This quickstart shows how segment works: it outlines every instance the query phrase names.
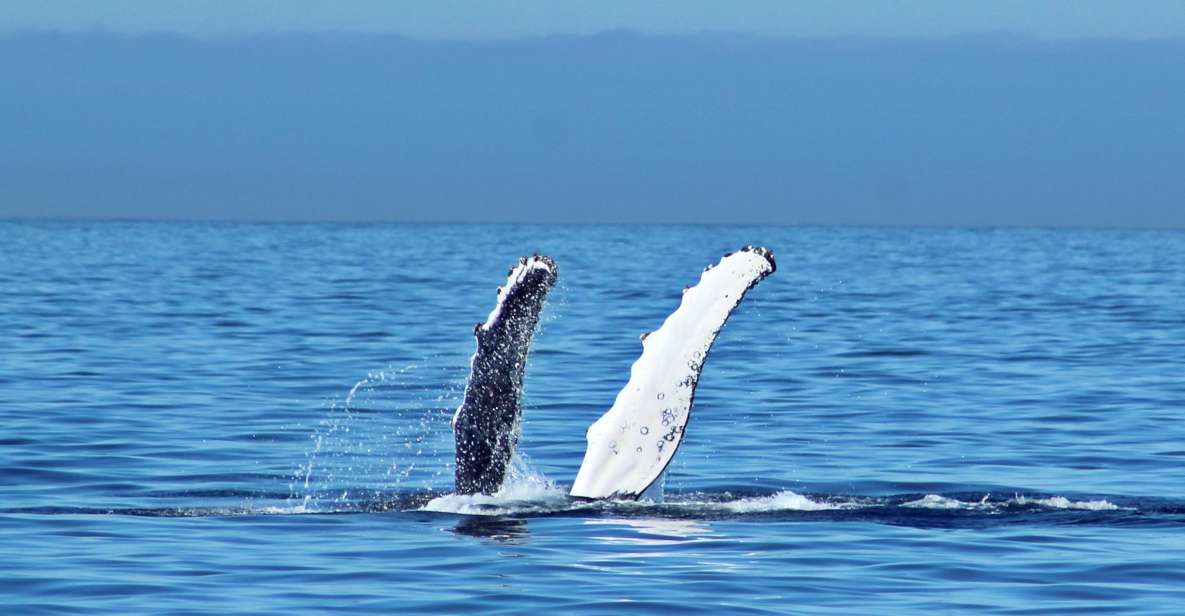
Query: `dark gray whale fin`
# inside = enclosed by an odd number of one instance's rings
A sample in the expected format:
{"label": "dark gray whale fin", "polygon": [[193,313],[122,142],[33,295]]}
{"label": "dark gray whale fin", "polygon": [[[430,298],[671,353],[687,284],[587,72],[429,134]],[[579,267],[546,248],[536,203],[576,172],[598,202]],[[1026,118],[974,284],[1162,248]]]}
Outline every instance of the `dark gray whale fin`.
{"label": "dark gray whale fin", "polygon": [[546,296],[556,281],[557,271],[555,263],[548,256],[522,257],[509,272],[505,286],[499,288],[497,302],[486,321],[475,326],[477,349],[471,360],[471,369],[463,400],[452,421],[455,440],[455,491],[459,494],[492,494],[501,487],[516,447],[520,429],[522,381],[529,349]]}
{"label": "dark gray whale fin", "polygon": [[643,353],[632,367],[629,381],[617,396],[613,406],[588,429],[586,454],[570,492],[575,497],[636,499],[649,489],[667,468],[682,440],[690,414],[696,386],[712,345],[722,327],[748,291],[776,269],[772,250],[746,247],[740,251],[725,255],[717,265],[706,268],[697,285],[684,289],[680,306],[667,318],[660,328],[642,336]]}

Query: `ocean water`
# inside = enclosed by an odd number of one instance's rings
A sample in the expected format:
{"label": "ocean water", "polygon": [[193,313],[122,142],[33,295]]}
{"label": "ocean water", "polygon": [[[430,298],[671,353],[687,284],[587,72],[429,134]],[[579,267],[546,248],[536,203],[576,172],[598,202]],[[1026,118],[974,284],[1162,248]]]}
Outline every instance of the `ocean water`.
{"label": "ocean water", "polygon": [[[0,600],[4,614],[404,612],[481,613],[1075,613],[1091,610],[1175,615],[1185,610],[1185,234],[1168,232],[1016,229],[961,230],[759,227],[625,227],[9,223],[0,223]],[[565,495],[584,454],[584,429],[608,408],[640,351],[638,334],[656,328],[705,265],[746,243],[774,247],[780,269],[751,293],[726,326],[703,372],[685,441],[666,478],[662,503],[574,502]],[[560,273],[528,366],[521,458],[505,492],[493,497],[452,496],[450,417],[464,386],[474,323],[485,319],[510,263],[536,251],[554,256]]]}

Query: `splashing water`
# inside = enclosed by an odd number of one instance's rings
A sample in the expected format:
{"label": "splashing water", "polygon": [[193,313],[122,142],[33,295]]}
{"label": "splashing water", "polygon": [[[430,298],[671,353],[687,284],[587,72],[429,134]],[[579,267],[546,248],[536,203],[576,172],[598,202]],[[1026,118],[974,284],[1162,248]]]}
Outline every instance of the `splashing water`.
{"label": "splashing water", "polygon": [[429,369],[413,364],[403,367],[374,371],[355,384],[342,401],[333,403],[310,437],[313,443],[290,485],[290,501],[299,502],[307,511],[338,510],[348,505],[377,500],[394,490],[429,489],[440,484],[444,476],[451,473],[451,435],[448,422],[459,395],[458,387],[441,388],[439,382],[457,382],[440,373],[441,369]]}
{"label": "splashing water", "polygon": [[493,495],[474,494],[470,495],[447,494],[434,498],[421,508],[426,511],[475,515],[503,515],[512,513],[551,512],[568,508],[570,504],[566,489],[558,486],[531,466],[528,459],[521,451],[512,458],[503,486]]}

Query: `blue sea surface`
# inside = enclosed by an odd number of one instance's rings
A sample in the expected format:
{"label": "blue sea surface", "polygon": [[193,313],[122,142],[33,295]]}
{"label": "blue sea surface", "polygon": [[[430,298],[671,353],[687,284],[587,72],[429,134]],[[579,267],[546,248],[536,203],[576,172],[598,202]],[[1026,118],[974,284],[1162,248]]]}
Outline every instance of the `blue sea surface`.
{"label": "blue sea surface", "polygon": [[[1153,231],[696,226],[678,227],[317,225],[11,222],[0,224],[0,603],[4,614],[403,612],[484,613],[1075,613],[1091,610],[1176,615],[1185,611],[1185,233]],[[638,335],[659,325],[704,266],[746,243],[776,249],[779,270],[753,290],[725,327],[702,374],[686,439],[668,473],[662,502],[582,502],[565,496],[584,454],[586,428],[609,407],[641,350]],[[463,392],[476,322],[485,320],[509,265],[535,251],[555,257],[560,272],[527,368],[521,458],[502,496],[451,497],[453,452],[449,420]]]}

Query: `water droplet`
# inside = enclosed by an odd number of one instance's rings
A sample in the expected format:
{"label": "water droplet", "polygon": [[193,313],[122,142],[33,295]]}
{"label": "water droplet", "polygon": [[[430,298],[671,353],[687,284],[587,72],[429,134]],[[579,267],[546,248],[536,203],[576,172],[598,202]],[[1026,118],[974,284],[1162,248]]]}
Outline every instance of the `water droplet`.
{"label": "water droplet", "polygon": [[657,399],[661,400],[664,399],[665,395],[665,394],[661,392],[657,394]]}
{"label": "water droplet", "polygon": [[643,452],[643,448],[640,446],[639,445],[636,449],[636,453],[641,453]]}
{"label": "water droplet", "polygon": [[647,435],[650,429],[646,426],[644,426],[640,428],[640,433],[643,435]]}

